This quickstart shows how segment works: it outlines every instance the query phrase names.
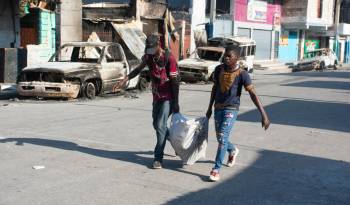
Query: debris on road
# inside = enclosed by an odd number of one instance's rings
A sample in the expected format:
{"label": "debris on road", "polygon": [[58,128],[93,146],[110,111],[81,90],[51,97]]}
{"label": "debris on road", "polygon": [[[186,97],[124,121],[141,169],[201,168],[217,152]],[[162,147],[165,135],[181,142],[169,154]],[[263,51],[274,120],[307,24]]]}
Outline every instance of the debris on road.
{"label": "debris on road", "polygon": [[135,94],[126,92],[124,95],[125,98],[129,98],[134,99],[140,98]]}
{"label": "debris on road", "polygon": [[8,100],[11,101],[18,102],[19,100],[19,98],[12,98]]}
{"label": "debris on road", "polygon": [[40,165],[36,165],[32,167],[35,171],[36,170],[45,169],[45,166]]}

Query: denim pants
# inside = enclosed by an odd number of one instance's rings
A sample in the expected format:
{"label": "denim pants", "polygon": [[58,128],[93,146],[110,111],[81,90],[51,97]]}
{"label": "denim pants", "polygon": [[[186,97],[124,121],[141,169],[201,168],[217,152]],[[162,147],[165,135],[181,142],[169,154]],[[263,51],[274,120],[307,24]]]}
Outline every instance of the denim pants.
{"label": "denim pants", "polygon": [[167,123],[170,113],[170,102],[168,101],[156,101],[154,102],[153,103],[153,109],[152,113],[153,121],[153,126],[156,132],[157,139],[157,143],[154,150],[154,160],[162,162],[166,140],[168,136],[168,130]]}
{"label": "denim pants", "polygon": [[223,161],[225,157],[226,152],[230,153],[235,152],[236,149],[234,145],[230,141],[230,133],[235,121],[236,121],[238,113],[238,110],[228,109],[217,109],[214,113],[215,125],[216,135],[218,143],[218,147],[215,161],[215,165],[213,169],[219,171],[223,163]]}

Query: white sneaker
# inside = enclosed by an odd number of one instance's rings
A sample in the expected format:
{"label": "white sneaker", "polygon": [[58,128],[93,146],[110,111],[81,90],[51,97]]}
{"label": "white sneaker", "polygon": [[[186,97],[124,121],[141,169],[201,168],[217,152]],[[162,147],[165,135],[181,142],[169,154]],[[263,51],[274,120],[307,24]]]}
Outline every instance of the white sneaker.
{"label": "white sneaker", "polygon": [[157,161],[154,161],[153,164],[153,168],[156,169],[161,169],[162,167],[162,166],[161,162]]}
{"label": "white sneaker", "polygon": [[236,147],[235,152],[231,153],[228,157],[227,166],[230,167],[234,166],[234,165],[236,161],[236,159],[239,153],[239,149],[237,148]]}
{"label": "white sneaker", "polygon": [[219,172],[216,170],[212,170],[210,173],[209,180],[214,182],[219,180],[220,178]]}

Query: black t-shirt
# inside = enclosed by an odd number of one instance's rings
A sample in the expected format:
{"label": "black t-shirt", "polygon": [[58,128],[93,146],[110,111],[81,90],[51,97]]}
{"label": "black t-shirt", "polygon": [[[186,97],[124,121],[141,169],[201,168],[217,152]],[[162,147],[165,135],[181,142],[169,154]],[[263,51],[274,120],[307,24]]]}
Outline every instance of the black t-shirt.
{"label": "black t-shirt", "polygon": [[222,108],[226,107],[235,109],[239,109],[240,102],[240,98],[242,91],[243,85],[247,91],[253,88],[251,79],[247,71],[239,68],[233,71],[228,71],[227,66],[223,64],[216,67],[214,73],[214,83],[216,84],[215,103],[215,108]]}

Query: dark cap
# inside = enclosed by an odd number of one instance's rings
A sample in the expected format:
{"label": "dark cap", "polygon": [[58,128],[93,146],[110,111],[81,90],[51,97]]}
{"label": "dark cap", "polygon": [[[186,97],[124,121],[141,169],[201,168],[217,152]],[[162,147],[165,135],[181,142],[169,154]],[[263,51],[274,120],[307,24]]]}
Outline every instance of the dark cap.
{"label": "dark cap", "polygon": [[146,40],[145,51],[146,54],[153,54],[151,55],[155,54],[156,51],[159,45],[159,39],[158,35],[154,34],[152,34],[148,36]]}

